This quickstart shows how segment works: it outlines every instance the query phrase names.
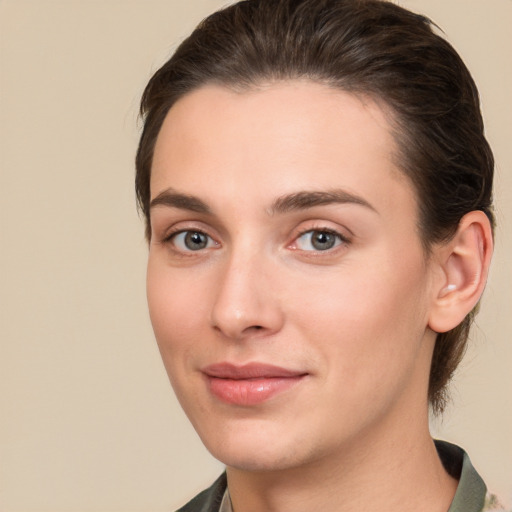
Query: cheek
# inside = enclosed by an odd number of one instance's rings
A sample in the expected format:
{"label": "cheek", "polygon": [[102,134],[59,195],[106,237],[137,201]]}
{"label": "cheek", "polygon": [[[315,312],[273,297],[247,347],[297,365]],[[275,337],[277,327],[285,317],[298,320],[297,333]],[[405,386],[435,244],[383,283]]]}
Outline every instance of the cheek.
{"label": "cheek", "polygon": [[190,350],[190,347],[197,338],[207,316],[205,308],[205,299],[206,291],[204,287],[198,286],[200,279],[192,281],[180,279],[180,273],[173,270],[165,265],[152,261],[151,256],[148,263],[147,280],[147,297],[151,321],[157,342],[166,366],[172,361],[177,361],[172,355]]}
{"label": "cheek", "polygon": [[[308,330],[318,349],[323,351],[324,363],[336,373],[352,383],[365,379],[365,375],[371,373],[378,379],[413,363],[426,327],[425,287],[423,267],[420,258],[414,258],[409,261],[398,258],[393,261],[401,261],[401,266],[387,264],[354,266],[317,281],[314,287],[310,285],[305,289],[314,290],[305,296],[296,310],[301,313],[296,318],[303,330]],[[379,261],[375,256],[371,262]]]}

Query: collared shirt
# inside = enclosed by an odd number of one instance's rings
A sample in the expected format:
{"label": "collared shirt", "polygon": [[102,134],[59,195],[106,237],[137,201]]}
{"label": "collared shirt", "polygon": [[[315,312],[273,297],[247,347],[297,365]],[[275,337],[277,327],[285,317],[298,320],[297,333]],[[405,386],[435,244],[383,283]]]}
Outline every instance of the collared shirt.
{"label": "collared shirt", "polygon": [[473,466],[469,457],[466,452],[457,446],[452,444],[440,441],[436,441],[436,447],[445,468],[450,475],[459,480],[456,492],[448,512],[484,512],[487,489],[485,484]]}
{"label": "collared shirt", "polygon": [[231,501],[228,488],[226,488],[219,510],[219,512],[233,512]]}

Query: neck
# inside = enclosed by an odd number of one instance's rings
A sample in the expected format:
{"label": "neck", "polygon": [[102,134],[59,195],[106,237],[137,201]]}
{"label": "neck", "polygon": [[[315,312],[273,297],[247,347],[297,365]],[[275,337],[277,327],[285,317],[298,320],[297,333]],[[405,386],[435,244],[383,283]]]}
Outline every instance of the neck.
{"label": "neck", "polygon": [[386,430],[393,432],[393,436],[383,436],[376,432],[367,432],[348,442],[336,452],[298,467],[276,471],[252,472],[228,467],[227,472],[230,492],[234,512],[257,512],[264,510],[271,512],[303,512],[320,509],[325,512],[354,512],[380,510],[427,512],[447,512],[455,493],[457,482],[444,470],[429,432],[427,413],[416,415],[419,411],[412,411],[408,416],[409,421],[402,421],[400,427]]}

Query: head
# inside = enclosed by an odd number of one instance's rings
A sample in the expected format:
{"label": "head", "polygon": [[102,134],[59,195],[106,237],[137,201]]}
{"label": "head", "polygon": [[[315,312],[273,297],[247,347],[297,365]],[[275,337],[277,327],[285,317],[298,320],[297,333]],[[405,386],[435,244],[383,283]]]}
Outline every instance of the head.
{"label": "head", "polygon": [[[146,221],[146,237],[151,240],[150,188],[155,145],[169,111],[180,100],[205,87],[214,86],[242,94],[273,84],[307,81],[377,104],[385,116],[395,147],[393,158],[395,166],[411,185],[417,205],[417,229],[426,261],[430,256],[434,247],[447,242],[454,236],[464,216],[473,211],[482,211],[493,225],[492,203],[493,155],[484,136],[477,89],[465,65],[451,45],[436,33],[430,21],[389,2],[373,0],[246,0],[228,7],[206,18],[179,47],[171,58],[151,79],[143,95],[141,110],[144,126],[136,159],[136,186],[138,202]],[[432,358],[427,397],[434,411],[442,411],[446,401],[446,387],[463,355],[475,308],[455,327],[438,333]]]}

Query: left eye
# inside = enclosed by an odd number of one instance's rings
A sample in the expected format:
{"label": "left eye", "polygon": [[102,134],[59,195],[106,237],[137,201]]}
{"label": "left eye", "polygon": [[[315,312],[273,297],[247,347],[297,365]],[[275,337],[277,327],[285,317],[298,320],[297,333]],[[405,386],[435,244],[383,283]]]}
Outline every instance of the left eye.
{"label": "left eye", "polygon": [[340,235],[334,232],[325,230],[312,230],[302,234],[302,235],[297,238],[296,243],[296,247],[301,250],[308,251],[326,251],[339,245],[344,241]]}
{"label": "left eye", "polygon": [[216,245],[212,238],[200,231],[181,231],[172,236],[172,243],[179,249],[183,251],[197,251],[208,248]]}

